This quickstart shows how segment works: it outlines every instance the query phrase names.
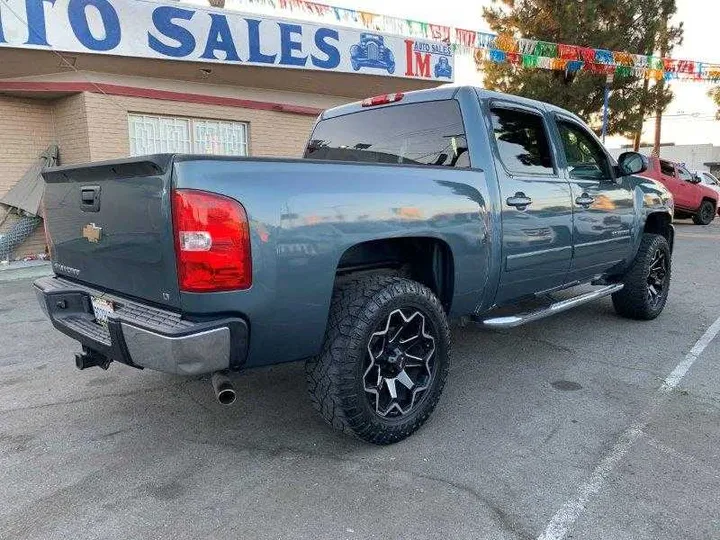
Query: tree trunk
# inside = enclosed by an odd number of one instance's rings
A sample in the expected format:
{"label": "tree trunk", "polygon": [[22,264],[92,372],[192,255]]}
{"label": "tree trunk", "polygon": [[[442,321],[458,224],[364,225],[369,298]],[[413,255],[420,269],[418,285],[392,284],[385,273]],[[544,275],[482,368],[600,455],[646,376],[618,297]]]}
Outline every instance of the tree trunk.
{"label": "tree trunk", "polygon": [[640,106],[640,119],[638,129],[635,134],[633,142],[633,151],[638,152],[640,149],[645,119],[645,111],[647,104],[647,100],[649,89],[649,79],[646,77],[643,83],[643,92],[641,101]]}

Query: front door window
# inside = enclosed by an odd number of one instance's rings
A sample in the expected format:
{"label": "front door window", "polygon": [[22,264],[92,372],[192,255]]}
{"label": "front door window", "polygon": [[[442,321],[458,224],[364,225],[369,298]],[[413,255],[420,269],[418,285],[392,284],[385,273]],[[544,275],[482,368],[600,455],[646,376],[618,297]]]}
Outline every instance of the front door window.
{"label": "front door window", "polygon": [[571,179],[600,180],[612,179],[612,175],[610,165],[605,153],[595,139],[580,126],[571,122],[559,121],[558,126],[566,157],[569,176]]}

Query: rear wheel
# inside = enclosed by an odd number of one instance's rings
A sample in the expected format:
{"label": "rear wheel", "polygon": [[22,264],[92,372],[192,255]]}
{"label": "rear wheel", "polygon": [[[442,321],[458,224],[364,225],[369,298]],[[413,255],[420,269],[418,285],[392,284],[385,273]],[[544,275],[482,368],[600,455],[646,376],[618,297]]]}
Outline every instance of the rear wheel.
{"label": "rear wheel", "polygon": [[693,222],[698,225],[706,225],[710,224],[713,220],[715,216],[716,206],[710,201],[706,200],[702,202],[699,212],[693,216]]}
{"label": "rear wheel", "polygon": [[425,285],[400,277],[376,275],[356,278],[338,287],[334,295],[323,349],[318,356],[307,361],[306,372],[309,391],[314,404],[328,423],[340,430],[374,444],[391,444],[410,436],[427,420],[438,402],[447,377],[449,366],[450,334],[446,316],[438,298]]}
{"label": "rear wheel", "polygon": [[669,291],[671,272],[671,253],[666,239],[659,235],[645,233],[642,238],[640,247],[633,263],[623,278],[624,288],[611,296],[617,313],[625,317],[642,320],[651,320],[657,317],[665,307]]}

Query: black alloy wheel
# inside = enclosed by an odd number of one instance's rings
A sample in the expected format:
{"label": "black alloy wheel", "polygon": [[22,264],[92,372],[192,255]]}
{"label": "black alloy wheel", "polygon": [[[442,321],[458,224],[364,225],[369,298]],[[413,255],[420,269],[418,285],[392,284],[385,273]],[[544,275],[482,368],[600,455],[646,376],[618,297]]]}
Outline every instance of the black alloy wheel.
{"label": "black alloy wheel", "polygon": [[664,310],[669,294],[671,274],[671,252],[667,239],[659,234],[644,233],[642,237],[638,251],[634,260],[624,275],[619,278],[619,282],[623,283],[624,288],[612,295],[613,304],[617,313],[628,318],[640,320],[653,320]]}
{"label": "black alloy wheel", "polygon": [[376,274],[351,277],[338,283],[334,292],[323,348],[319,354],[306,362],[306,377],[312,402],[327,422],[335,428],[371,443],[385,445],[403,440],[420,428],[428,419],[437,405],[449,372],[450,356],[450,331],[446,313],[439,299],[427,286],[398,275]]}
{"label": "black alloy wheel", "polygon": [[703,201],[699,210],[697,214],[693,218],[694,223],[698,225],[709,225],[713,220],[715,216],[716,208],[714,204],[708,200]]}
{"label": "black alloy wheel", "polygon": [[656,249],[651,261],[648,273],[647,282],[647,290],[650,303],[653,308],[656,308],[662,299],[667,285],[668,269],[668,263],[666,255],[662,248]]}
{"label": "black alloy wheel", "polygon": [[370,337],[367,347],[363,384],[367,399],[379,417],[396,417],[409,414],[414,408],[420,404],[435,374],[435,330],[422,310],[412,307],[393,310],[384,322],[380,323]]}

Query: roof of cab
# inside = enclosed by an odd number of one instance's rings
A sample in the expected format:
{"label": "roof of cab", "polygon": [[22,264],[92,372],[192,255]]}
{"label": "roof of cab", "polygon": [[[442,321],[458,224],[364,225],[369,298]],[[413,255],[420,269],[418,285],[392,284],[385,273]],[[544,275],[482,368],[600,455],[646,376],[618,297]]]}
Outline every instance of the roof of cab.
{"label": "roof of cab", "polygon": [[[500,100],[510,101],[552,112],[562,113],[582,122],[580,118],[571,112],[556,106],[546,103],[518,96],[487,90],[480,87],[470,86],[443,85],[436,88],[406,92],[401,101],[373,107],[378,108],[430,101],[436,101],[454,99],[460,91],[468,91],[476,92],[482,98],[494,98]],[[358,101],[326,110],[319,119],[323,120],[357,112],[368,109],[362,107],[362,101]]]}
{"label": "roof of cab", "polygon": [[[447,86],[441,86],[437,88],[405,92],[401,104],[415,103],[429,101],[435,101],[452,99],[461,87]],[[362,107],[362,100],[354,102],[329,109],[323,112],[320,119],[324,120],[357,112],[368,109]],[[380,108],[386,106],[391,106],[393,103],[386,105],[378,105],[373,108]],[[399,102],[395,102],[394,104],[400,104]]]}

